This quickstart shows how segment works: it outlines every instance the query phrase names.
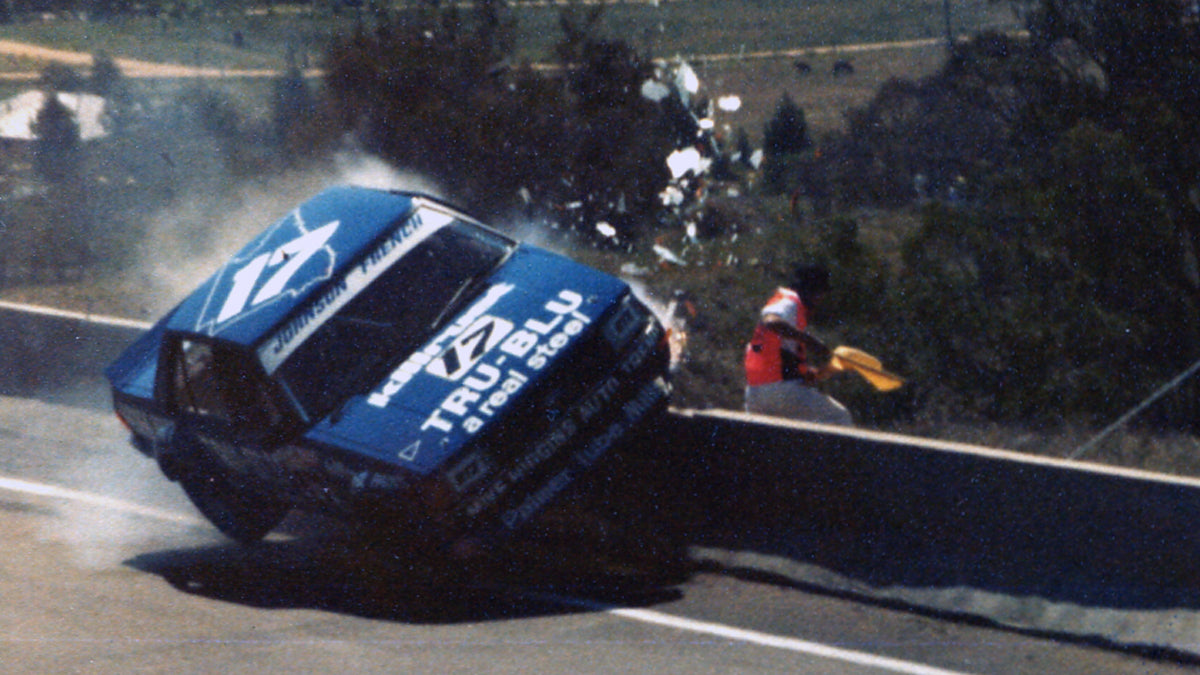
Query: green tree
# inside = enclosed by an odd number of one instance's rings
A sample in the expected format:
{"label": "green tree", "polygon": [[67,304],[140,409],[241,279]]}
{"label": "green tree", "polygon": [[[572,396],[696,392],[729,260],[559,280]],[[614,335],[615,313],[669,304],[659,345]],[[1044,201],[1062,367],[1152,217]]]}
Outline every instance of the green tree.
{"label": "green tree", "polygon": [[763,138],[763,148],[765,157],[774,157],[801,154],[813,146],[808,135],[808,130],[804,112],[788,94],[784,94],[777,105],[774,115],[764,127]]}
{"label": "green tree", "polygon": [[[84,3],[91,12],[97,17],[101,19],[105,19],[129,13],[133,8],[134,4],[132,0],[90,0]],[[157,4],[155,3],[139,3],[142,4]]]}
{"label": "green tree", "polygon": [[[505,125],[514,115],[510,107],[530,96],[539,97],[550,92],[534,92],[528,73],[500,68],[501,58],[492,28],[475,33],[450,9],[439,19],[433,16],[413,25],[386,24],[372,33],[360,27],[352,36],[333,45],[328,59],[329,71],[325,81],[331,103],[338,110],[345,129],[353,131],[367,149],[407,169],[420,172],[443,183],[448,191],[471,206],[493,208],[515,198],[518,185],[490,184],[479,176],[487,174],[502,184],[515,179],[510,173],[517,158],[511,151],[516,140],[507,133],[536,134],[549,130],[545,127],[518,130]],[[560,129],[563,123],[551,115],[542,121]],[[554,100],[541,100],[543,106],[557,106]]]}
{"label": "green tree", "polygon": [[293,139],[305,139],[309,123],[316,114],[316,100],[295,61],[293,55],[289,53],[287,70],[273,83],[271,105],[274,141],[284,156],[290,159],[298,155],[307,154],[315,149],[311,144],[293,142]]}
{"label": "green tree", "polygon": [[769,194],[778,194],[800,189],[809,194],[817,191],[823,194],[825,189],[816,190],[817,186],[809,170],[811,163],[807,161],[805,155],[812,147],[804,112],[788,94],[784,94],[777,105],[774,115],[763,128],[763,189]]}
{"label": "green tree", "polygon": [[1027,422],[1048,421],[1064,416],[1091,422],[1109,421],[1193,359],[1197,330],[1196,305],[1187,289],[1187,263],[1164,200],[1134,156],[1133,148],[1123,136],[1085,124],[1066,134],[1047,154],[1042,166],[1000,175],[991,182],[985,207],[956,209],[934,206],[926,212],[922,230],[904,245],[904,275],[892,298],[896,311],[907,320],[911,350],[903,367],[921,373],[921,394],[942,408],[963,410],[991,419]]}
{"label": "green tree", "polygon": [[[1023,0],[1017,4],[1024,9],[1034,45],[1044,52],[1059,54],[1060,78],[1091,84],[1099,102],[1085,116],[1107,129],[1124,132],[1151,179],[1167,198],[1167,208],[1189,238],[1192,251],[1200,251],[1200,214],[1193,197],[1200,189],[1200,124],[1200,52],[1195,48],[1200,31],[1185,2],[1122,2],[1115,0]],[[1062,45],[1075,45],[1074,59],[1064,60]]]}
{"label": "green tree", "polygon": [[639,217],[649,213],[657,202],[657,195],[667,181],[667,168],[659,161],[672,150],[671,129],[663,118],[663,109],[643,98],[639,86],[652,75],[653,65],[622,41],[589,39],[581,42],[569,80],[572,98],[566,102],[571,123],[567,128],[565,141],[572,150],[565,167],[572,179],[571,191],[562,195],[565,201],[582,201],[581,226],[588,228],[599,220],[609,221],[627,237],[636,236]]}
{"label": "green tree", "polygon": [[45,101],[38,113],[31,128],[36,138],[33,147],[33,156],[35,169],[42,178],[53,183],[75,182],[81,170],[82,155],[79,127],[72,112],[61,102],[56,91],[50,90],[45,93]]}
{"label": "green tree", "polygon": [[910,200],[918,175],[933,196],[945,196],[945,186],[963,176],[971,198],[953,209],[930,205],[920,232],[905,244],[904,273],[891,298],[906,320],[901,332],[913,346],[909,371],[923,373],[916,387],[927,399],[999,419],[1045,419],[1061,412],[1099,421],[1112,418],[1197,356],[1198,285],[1196,253],[1200,248],[1200,139],[1195,28],[1184,19],[1182,3],[1052,1],[1023,3],[1031,33],[1029,40],[985,34],[957,47],[940,72],[919,82],[895,81],[882,88],[867,106],[850,112],[847,132],[823,145],[825,164],[843,202],[898,205]]}
{"label": "green tree", "polygon": [[72,113],[60,100],[56,92],[49,90],[32,126],[36,139],[33,146],[33,163],[38,174],[47,184],[46,208],[41,212],[43,219],[29,226],[38,234],[32,253],[32,267],[49,271],[60,277],[80,271],[84,262],[87,249],[87,196],[83,179],[83,152],[78,125]]}
{"label": "green tree", "polygon": [[40,83],[43,88],[52,89],[63,92],[79,92],[87,90],[87,80],[71,67],[60,63],[51,63],[43,68],[40,74]]}
{"label": "green tree", "polygon": [[1149,2],[1127,2],[1120,0],[1017,0],[1016,5],[1024,9],[1025,23],[1034,41],[1043,48],[1049,49],[1068,40],[1079,49],[1081,58],[1075,61],[1076,68],[1064,68],[1065,73],[1078,77],[1090,77],[1088,70],[1096,66],[1102,71],[1106,86],[1113,100],[1126,100],[1146,94],[1165,96],[1175,102],[1187,101],[1193,106],[1200,96],[1196,89],[1195,27],[1186,16],[1188,3],[1175,1]]}
{"label": "green tree", "polygon": [[823,141],[824,167],[843,203],[894,206],[906,204],[919,196],[913,185],[922,183],[924,195],[945,198],[952,185],[982,185],[988,175],[1012,165],[1040,162],[1059,136],[1097,108],[1099,92],[1093,83],[1063,77],[1060,59],[1054,54],[1043,52],[1023,40],[1000,34],[984,33],[956,46],[941,71],[918,81],[895,79],[885,83],[866,105],[847,112],[847,130]]}
{"label": "green tree", "polygon": [[120,69],[109,55],[103,52],[99,52],[93,56],[93,64],[90,76],[87,83],[87,90],[97,95],[105,97],[119,97],[125,95],[125,83]]}
{"label": "green tree", "polygon": [[561,73],[545,73],[526,66],[512,66],[508,23],[495,3],[464,19],[455,8],[429,13],[414,23],[384,23],[374,31],[360,30],[330,48],[326,81],[329,103],[337,110],[344,129],[354,132],[365,147],[397,165],[432,177],[460,202],[479,213],[503,217],[514,211],[534,211],[568,226],[590,227],[603,218],[632,234],[657,205],[656,197],[667,179],[659,109],[637,93],[653,66],[622,42],[598,40],[579,34],[559,51],[573,65]]}

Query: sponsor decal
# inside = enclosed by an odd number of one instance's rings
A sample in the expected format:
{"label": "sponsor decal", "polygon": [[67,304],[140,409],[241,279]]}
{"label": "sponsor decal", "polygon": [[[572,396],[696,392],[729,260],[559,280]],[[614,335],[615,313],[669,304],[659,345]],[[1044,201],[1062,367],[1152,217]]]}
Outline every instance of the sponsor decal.
{"label": "sponsor decal", "polygon": [[502,514],[501,521],[505,528],[514,529],[540,511],[584,470],[593,465],[621,438],[639,421],[667,396],[668,386],[662,378],[658,378],[643,388],[623,406],[621,416],[581,448],[571,459],[571,464],[546,482],[536,491],[526,497],[521,503]]}
{"label": "sponsor decal", "polygon": [[[452,215],[419,206],[409,217],[339,280],[328,288],[295,317],[286,323],[259,348],[259,358],[268,374],[272,373],[306,340],[322,325],[370,284],[423,240],[453,220]],[[330,278],[327,273],[321,280]],[[337,221],[332,224],[336,230]]]}
{"label": "sponsor decal", "polygon": [[[469,434],[476,433],[501,411],[537,372],[541,370],[591,323],[591,318],[578,311],[583,303],[583,295],[571,290],[561,290],[555,297],[545,303],[541,314],[526,319],[518,330],[509,321],[488,315],[479,318],[448,347],[431,360],[424,371],[441,379],[462,380],[462,384],[448,395],[420,427],[422,431],[434,430],[449,434],[457,427]],[[386,404],[390,397],[386,384],[383,390],[368,400],[373,405]]]}
{"label": "sponsor decal", "polygon": [[620,306],[613,316],[604,326],[603,335],[613,349],[620,350],[627,344],[636,330],[643,325],[641,314],[634,305],[631,299],[627,299]]}
{"label": "sponsor decal", "polygon": [[511,320],[487,313],[515,287],[511,284],[499,284],[492,287],[457,320],[419,351],[413,354],[391,373],[386,381],[366,398],[369,405],[383,409],[420,373],[459,383],[421,425],[420,430],[447,434],[457,429],[474,435],[502,410],[526,384],[591,324],[591,318],[579,311],[585,300],[580,293],[565,288],[544,304],[540,313],[526,319],[519,327]]}
{"label": "sponsor decal", "polygon": [[420,439],[407,446],[397,453],[397,458],[408,461],[415,461],[419,453],[420,445]]}
{"label": "sponsor decal", "polygon": [[486,314],[468,328],[436,359],[427,368],[428,373],[447,380],[456,381],[472,369],[484,355],[496,346],[506,336],[512,331],[513,324],[506,320]]}
{"label": "sponsor decal", "polygon": [[552,477],[535,492],[527,497],[519,506],[508,511],[502,516],[501,521],[506,528],[511,529],[524,522],[540,511],[556,496],[574,480],[574,472],[573,468],[567,468]]}
{"label": "sponsor decal", "polygon": [[489,461],[479,452],[473,452],[457,462],[446,472],[446,478],[455,489],[460,492],[464,491],[488,473],[491,468]]}
{"label": "sponsor decal", "polygon": [[621,362],[617,369],[622,375],[629,375],[643,365],[648,357],[653,353],[662,336],[662,331],[656,327],[654,329],[644,331],[640,339],[636,342],[627,355]]}
{"label": "sponsor decal", "polygon": [[[460,336],[484,316],[496,303],[515,288],[512,284],[497,284],[491,287],[467,311],[422,349],[409,356],[403,363],[392,372],[380,388],[369,395],[367,401],[369,405],[380,408],[385,408],[394,396],[398,394],[414,377],[435,360],[443,356],[443,345]],[[476,363],[484,354],[479,354],[471,363]],[[437,370],[445,373],[448,368],[444,365]]]}
{"label": "sponsor decal", "polygon": [[576,435],[579,425],[573,419],[567,418],[554,427],[551,431],[538,442],[530,452],[523,456],[493,482],[466,507],[466,515],[474,517],[490,506],[512,486],[525,478],[541,464],[558,453],[561,448]]}
{"label": "sponsor decal", "polygon": [[[567,417],[538,442],[531,451],[518,459],[467,506],[466,513],[472,518],[492,505],[515,484],[529,476],[533,470],[554,456],[572,440],[580,428],[593,419],[610,404],[620,388],[621,380],[617,375],[607,377],[586,395]],[[640,390],[622,406],[620,418],[591,439],[578,451],[573,460],[579,468],[591,466],[621,437],[667,395],[668,386],[661,377]],[[643,365],[657,343],[658,331],[646,331],[640,341],[618,365],[615,370],[621,376],[627,376]],[[519,515],[512,515],[513,521],[511,528],[523,520]]]}
{"label": "sponsor decal", "polygon": [[355,473],[351,479],[349,487],[350,493],[355,494],[370,491],[395,491],[403,485],[403,481],[395,476],[367,471]]}

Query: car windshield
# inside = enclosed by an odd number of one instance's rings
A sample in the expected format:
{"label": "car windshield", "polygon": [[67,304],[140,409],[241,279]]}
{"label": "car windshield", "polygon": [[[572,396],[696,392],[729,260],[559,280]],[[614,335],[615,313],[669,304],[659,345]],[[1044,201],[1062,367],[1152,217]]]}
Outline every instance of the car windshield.
{"label": "car windshield", "polygon": [[501,235],[468,222],[455,221],[425,239],[328,320],[285,361],[275,375],[310,422],[325,417],[348,398],[373,386],[400,360],[424,343],[443,321],[455,314],[454,310],[473,295],[478,283],[494,270],[515,247],[515,243]]}

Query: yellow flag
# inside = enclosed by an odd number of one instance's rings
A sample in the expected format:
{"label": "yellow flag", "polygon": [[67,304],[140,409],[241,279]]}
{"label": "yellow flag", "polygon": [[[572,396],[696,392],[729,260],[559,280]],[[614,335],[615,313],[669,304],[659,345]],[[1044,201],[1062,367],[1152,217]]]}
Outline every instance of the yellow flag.
{"label": "yellow flag", "polygon": [[905,382],[902,378],[883,369],[881,361],[875,357],[861,350],[846,346],[839,346],[833,350],[833,355],[830,366],[839,371],[851,370],[860,375],[878,391],[891,391],[900,387]]}

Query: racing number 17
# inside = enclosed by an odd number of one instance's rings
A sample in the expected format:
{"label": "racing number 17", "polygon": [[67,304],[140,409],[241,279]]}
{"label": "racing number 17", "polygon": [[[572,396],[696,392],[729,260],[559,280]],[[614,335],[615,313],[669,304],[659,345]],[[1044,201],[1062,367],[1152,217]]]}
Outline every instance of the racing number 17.
{"label": "racing number 17", "polygon": [[[255,257],[233,276],[233,286],[217,318],[218,323],[237,315],[248,305],[254,306],[271,299],[285,290],[290,280],[305,263],[324,246],[339,226],[340,221],[333,221],[317,229],[307,232],[274,250]],[[264,272],[268,267],[273,268],[282,265],[278,270],[268,277],[251,301],[251,295],[264,277]]]}

